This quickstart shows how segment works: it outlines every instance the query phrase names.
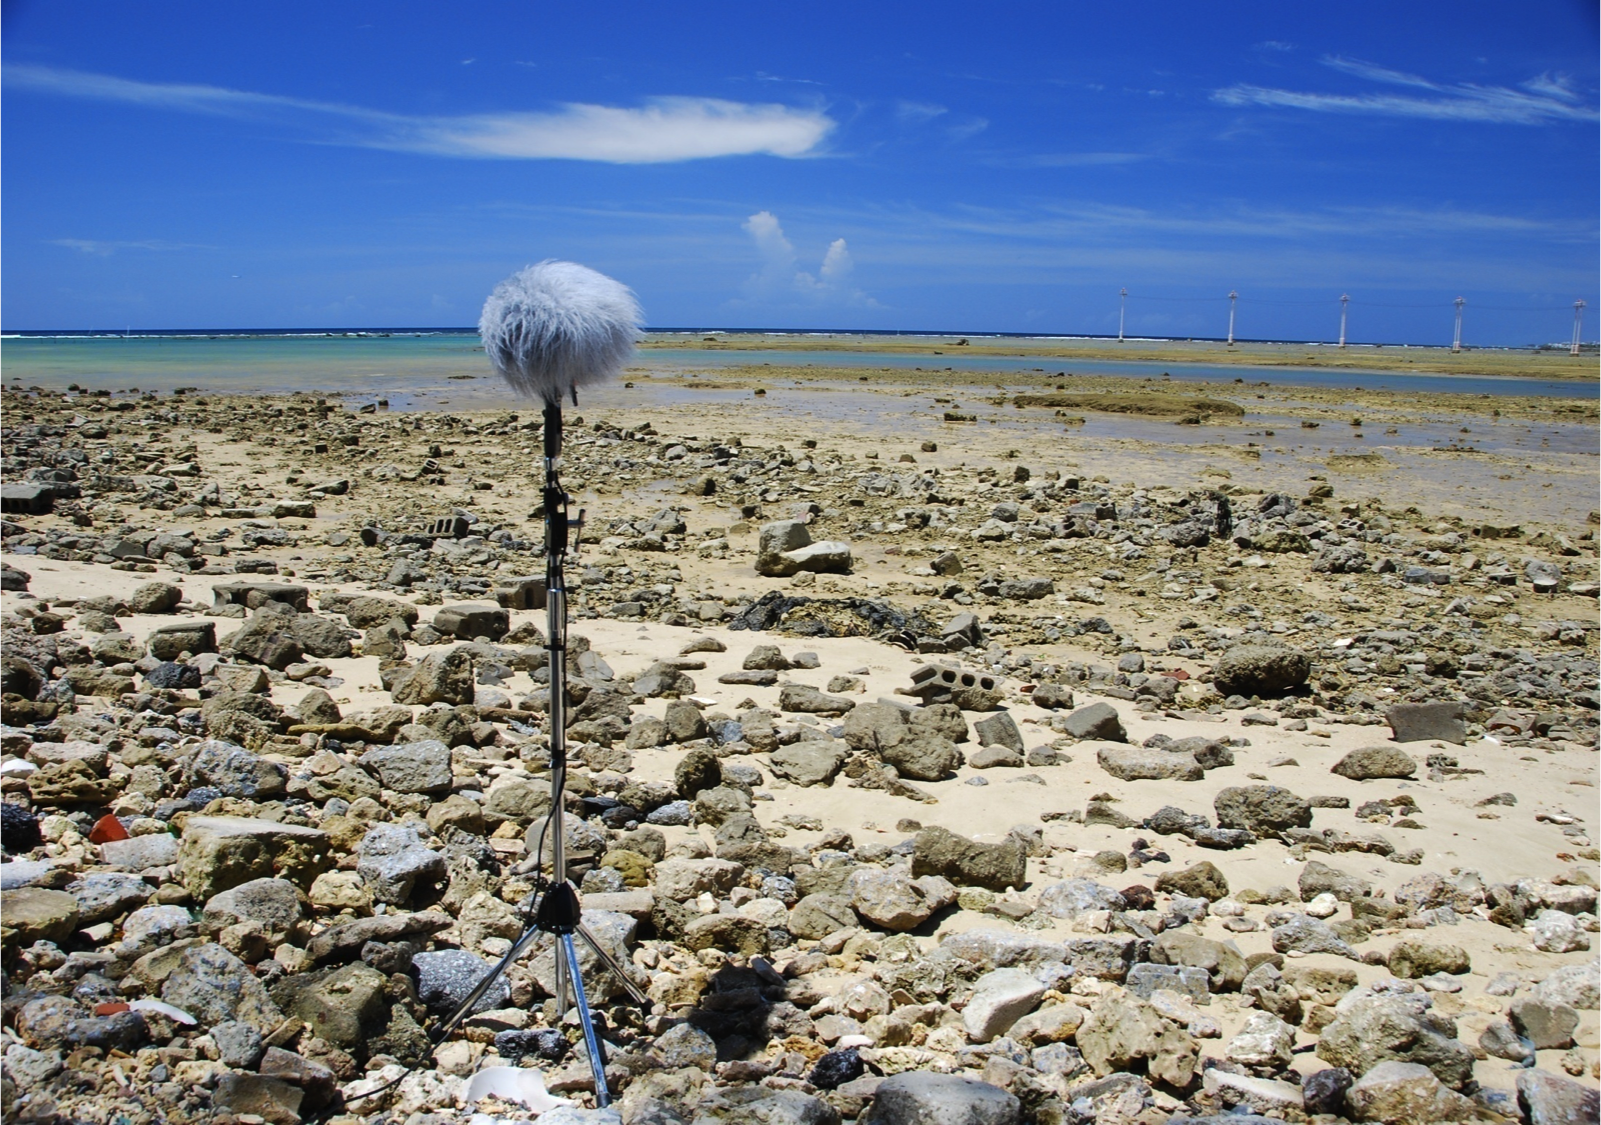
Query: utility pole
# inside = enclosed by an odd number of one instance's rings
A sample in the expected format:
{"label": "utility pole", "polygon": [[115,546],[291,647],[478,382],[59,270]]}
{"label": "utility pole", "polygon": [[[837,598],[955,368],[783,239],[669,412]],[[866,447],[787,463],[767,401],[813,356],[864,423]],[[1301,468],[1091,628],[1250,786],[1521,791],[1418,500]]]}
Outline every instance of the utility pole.
{"label": "utility pole", "polygon": [[1125,287],[1120,290],[1120,309],[1119,332],[1118,338],[1120,343],[1124,341],[1124,330],[1126,307],[1127,289]]}
{"label": "utility pole", "polygon": [[1347,309],[1350,299],[1348,295],[1342,294],[1340,301],[1341,306],[1340,321],[1339,343],[1338,346],[1342,349],[1346,348],[1347,330]]}
{"label": "utility pole", "polygon": [[1583,300],[1578,300],[1574,302],[1575,315],[1573,333],[1570,351],[1570,356],[1578,356],[1580,352],[1582,321],[1582,312],[1587,303]]}
{"label": "utility pole", "polygon": [[1229,295],[1230,304],[1228,338],[1227,345],[1231,347],[1234,345],[1235,323],[1235,306],[1238,296],[1237,291],[1231,290]]}
{"label": "utility pole", "polygon": [[1460,296],[1454,300],[1455,308],[1455,328],[1452,352],[1458,354],[1461,350],[1461,340],[1462,310],[1466,300]]}

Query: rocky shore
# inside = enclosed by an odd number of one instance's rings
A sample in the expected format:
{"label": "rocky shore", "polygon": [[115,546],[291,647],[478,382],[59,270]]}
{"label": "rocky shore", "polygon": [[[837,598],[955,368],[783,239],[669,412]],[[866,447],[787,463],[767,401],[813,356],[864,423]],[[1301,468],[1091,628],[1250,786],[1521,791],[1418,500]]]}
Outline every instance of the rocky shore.
{"label": "rocky shore", "polygon": [[1597,516],[1585,505],[1563,523],[1453,516],[1352,494],[1325,477],[1144,486],[1074,466],[1047,420],[1033,444],[962,429],[913,443],[846,425],[807,433],[752,417],[714,431],[662,410],[570,421],[563,474],[587,515],[573,587],[568,854],[590,928],[650,999],[642,1009],[598,963],[586,963],[615,1104],[598,1112],[577,1023],[557,1010],[552,949],[539,942],[451,1039],[431,1050],[428,1034],[524,930],[550,800],[537,414],[355,411],[314,395],[249,400],[200,395],[47,396],[4,393],[0,947],[4,971],[1,1094],[7,1120],[46,1122],[492,1122],[817,1125],[1159,1125],[1172,1120],[1593,1122],[1597,1115]]}

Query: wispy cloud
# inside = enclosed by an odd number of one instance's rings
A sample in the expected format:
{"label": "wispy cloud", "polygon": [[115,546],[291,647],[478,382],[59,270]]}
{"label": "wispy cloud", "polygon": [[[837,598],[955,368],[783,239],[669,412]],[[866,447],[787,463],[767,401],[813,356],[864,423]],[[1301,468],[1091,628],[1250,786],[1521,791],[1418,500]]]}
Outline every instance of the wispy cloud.
{"label": "wispy cloud", "polygon": [[828,246],[817,275],[799,268],[795,249],[784,233],[777,217],[767,210],[749,216],[742,226],[754,243],[762,263],[759,271],[747,280],[745,290],[748,300],[760,303],[787,303],[799,300],[809,304],[837,304],[881,308],[878,302],[852,284],[853,262],[845,238],[837,238]]}
{"label": "wispy cloud", "polygon": [[903,123],[924,123],[947,113],[947,108],[941,105],[910,100],[901,100],[896,103],[896,115]]}
{"label": "wispy cloud", "polygon": [[1296,91],[1240,83],[1214,92],[1211,99],[1230,106],[1254,105],[1331,113],[1351,113],[1427,119],[1532,125],[1564,121],[1595,121],[1599,117],[1593,104],[1578,104],[1577,96],[1562,78],[1543,75],[1524,83],[1522,89],[1464,83],[1445,85],[1420,76],[1357,60],[1334,56],[1321,60],[1331,69],[1375,83],[1424,91],[1430,96],[1379,92],[1344,94]]}
{"label": "wispy cloud", "polygon": [[1151,158],[1147,153],[1105,151],[1101,152],[1068,152],[1042,153],[1013,158],[999,158],[989,162],[999,166],[1021,168],[1110,166],[1135,163]]}
{"label": "wispy cloud", "polygon": [[171,242],[161,240],[95,240],[71,238],[47,239],[47,244],[67,248],[87,255],[105,257],[120,251],[132,250],[149,251],[174,251],[216,248],[199,244]]}
{"label": "wispy cloud", "polygon": [[658,97],[631,108],[567,102],[550,111],[428,116],[396,114],[360,107],[202,85],[150,83],[77,71],[14,64],[2,72],[7,85],[52,94],[217,116],[274,120],[306,132],[323,142],[457,158],[566,159],[626,164],[674,162],[728,156],[763,154],[797,158],[815,153],[836,124],[824,111],[767,103],[747,103],[701,97]]}

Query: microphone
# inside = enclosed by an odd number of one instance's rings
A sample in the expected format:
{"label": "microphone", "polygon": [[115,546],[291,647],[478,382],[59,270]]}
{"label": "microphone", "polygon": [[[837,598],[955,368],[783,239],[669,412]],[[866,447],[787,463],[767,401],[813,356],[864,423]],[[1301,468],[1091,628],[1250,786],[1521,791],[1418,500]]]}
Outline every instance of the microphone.
{"label": "microphone", "polygon": [[494,289],[484,305],[479,324],[480,336],[492,364],[518,395],[541,400],[548,406],[557,406],[569,395],[576,406],[578,387],[603,382],[617,376],[634,353],[643,314],[633,292],[618,281],[576,263],[549,259],[513,274]]}

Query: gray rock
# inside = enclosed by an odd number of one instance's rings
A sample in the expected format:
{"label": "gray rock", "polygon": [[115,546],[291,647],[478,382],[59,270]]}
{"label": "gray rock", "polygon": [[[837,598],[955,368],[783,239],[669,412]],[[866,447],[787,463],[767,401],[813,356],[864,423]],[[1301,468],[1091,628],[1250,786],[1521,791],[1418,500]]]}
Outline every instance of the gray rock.
{"label": "gray rock", "polygon": [[1072,918],[1087,911],[1102,910],[1120,911],[1127,908],[1127,902],[1121,894],[1109,887],[1086,878],[1071,878],[1047,887],[1041,892],[1037,911],[1054,918]]}
{"label": "gray rock", "polygon": [[162,986],[160,998],[194,1016],[202,1026],[209,1027],[232,1021],[245,1022],[264,1034],[275,1030],[284,1016],[247,964],[219,945],[206,944],[185,950]]}
{"label": "gray rock", "polygon": [[860,703],[848,713],[843,723],[843,738],[852,749],[873,752],[880,752],[905,740],[911,733],[911,710],[907,708],[879,702]]}
{"label": "gray rock", "polygon": [[1280,787],[1267,784],[1224,788],[1214,799],[1214,807],[1220,828],[1245,830],[1258,835],[1273,835],[1291,828],[1308,828],[1312,822],[1312,809],[1309,802]]}
{"label": "gray rock", "polygon": [[1530,997],[1514,999],[1508,1009],[1508,1019],[1518,1034],[1529,1041],[1537,1050],[1566,1049],[1573,1045],[1575,1031],[1579,1023],[1579,1014],[1575,1008]]}
{"label": "gray rock", "polygon": [[1127,742],[1127,736],[1115,708],[1105,702],[1097,702],[1071,712],[1062,722],[1062,729],[1070,736],[1080,739],[1095,739],[1114,742]]}
{"label": "gray rock", "polygon": [[259,921],[270,933],[284,934],[301,919],[300,893],[294,884],[282,879],[265,878],[250,881],[215,895],[206,903],[201,921],[208,930],[216,931],[243,921]]}
{"label": "gray rock", "polygon": [[179,848],[177,870],[181,880],[196,900],[204,902],[218,892],[254,879],[279,875],[307,887],[327,863],[329,841],[326,832],[298,825],[236,817],[192,817],[185,823]]}
{"label": "gray rock", "polygon": [[758,574],[771,577],[788,577],[798,572],[800,568],[791,560],[785,557],[786,553],[805,547],[813,541],[804,521],[775,521],[763,526],[759,533],[756,569]]}
{"label": "gray rock", "polygon": [[101,858],[105,864],[136,872],[140,872],[176,863],[178,856],[178,839],[166,833],[153,833],[124,840],[114,841],[101,845]]}
{"label": "gray rock", "polygon": [[368,885],[377,901],[394,905],[404,905],[409,901],[418,883],[428,884],[443,881],[448,875],[445,858],[426,847],[414,827],[409,825],[379,824],[368,830],[360,843],[357,871]]}
{"label": "gray rock", "polygon": [[1191,755],[1170,753],[1160,749],[1149,749],[1126,745],[1107,745],[1097,748],[1097,761],[1103,770],[1121,780],[1167,780],[1198,781],[1205,777],[1204,771]]}
{"label": "gray rock", "polygon": [[962,761],[961,751],[946,737],[934,733],[910,734],[901,741],[880,750],[880,756],[885,763],[895,769],[900,777],[912,780],[933,781],[941,780],[953,773]]}
{"label": "gray rock", "polygon": [[215,623],[210,621],[186,621],[163,626],[152,631],[147,638],[147,651],[159,661],[177,661],[185,652],[196,656],[217,651]]}
{"label": "gray rock", "polygon": [[1347,1090],[1346,1101],[1353,1115],[1359,1119],[1406,1125],[1429,1125],[1436,1122],[1458,1122],[1475,1119],[1477,1107],[1469,1099],[1444,1086],[1432,1071],[1423,1065],[1394,1060],[1377,1063]]}
{"label": "gray rock", "polygon": [[64,889],[77,901],[79,913],[78,925],[90,925],[110,920],[143,906],[155,890],[138,875],[98,872],[81,876]]}
{"label": "gray rock", "polygon": [[161,582],[148,582],[136,587],[126,600],[130,611],[136,614],[161,614],[173,611],[183,599],[182,589],[172,584]]}
{"label": "gray rock", "polygon": [[1285,647],[1257,645],[1236,645],[1223,653],[1213,665],[1213,677],[1216,688],[1225,695],[1259,696],[1265,698],[1278,698],[1305,684],[1311,672],[1311,660],[1305,653]]}
{"label": "gray rock", "polygon": [[210,1034],[219,1051],[219,1058],[225,1065],[237,1069],[252,1069],[256,1067],[266,1050],[261,1031],[250,1023],[234,1020],[212,1026]]}
{"label": "gray rock", "polygon": [[451,750],[443,741],[424,740],[371,749],[361,756],[358,764],[377,776],[384,788],[403,793],[445,793],[452,786]]}
{"label": "gray rock", "polygon": [[1386,714],[1386,721],[1390,724],[1396,741],[1401,743],[1439,740],[1461,745],[1465,744],[1467,732],[1465,720],[1466,704],[1461,702],[1443,701],[1422,703],[1403,703],[1390,708]]}
{"label": "gray rock", "polygon": [[1343,1115],[1345,1094],[1354,1082],[1350,1071],[1343,1067],[1329,1067],[1303,1075],[1301,1080],[1303,1105],[1307,1113],[1336,1116]]}
{"label": "gray rock", "polygon": [[1376,745],[1352,750],[1342,757],[1331,769],[1332,773],[1354,780],[1387,779],[1402,779],[1414,776],[1419,764],[1403,751],[1391,746]]}
{"label": "gray rock", "polygon": [[1014,839],[992,844],[984,844],[970,840],[940,827],[928,827],[919,831],[914,839],[912,870],[914,875],[940,875],[959,886],[978,886],[1003,891],[1009,887],[1021,888],[1026,882],[1026,853]]}
{"label": "gray rock", "polygon": [[811,686],[796,684],[785,684],[780,686],[779,706],[782,711],[790,713],[812,713],[816,714],[848,712],[855,707],[855,702],[844,697],[828,695]]}
{"label": "gray rock", "polygon": [[277,1125],[298,1122],[306,1091],[286,1080],[259,1074],[232,1072],[220,1076],[212,1095],[212,1103],[217,1109],[229,1111],[238,1116],[248,1115]]}
{"label": "gray rock", "polygon": [[1553,972],[1538,983],[1531,994],[1543,1002],[1563,1005],[1580,1010],[1596,1010],[1601,1003],[1601,962],[1589,958],[1584,963],[1565,966]]}
{"label": "gray rock", "polygon": [[1037,706],[1048,710],[1069,709],[1074,706],[1074,697],[1071,690],[1059,684],[1043,683],[1036,686],[1029,699]]}
{"label": "gray rock", "polygon": [[346,1051],[366,1050],[369,1042],[383,1031],[388,1022],[387,977],[366,964],[354,963],[337,969],[289,975],[273,987],[273,998],[287,1014],[310,1024],[311,1033]]}
{"label": "gray rock", "polygon": [[1006,1032],[1018,1019],[1034,1010],[1045,991],[1045,986],[1032,974],[1018,968],[1002,968],[988,972],[974,982],[972,996],[963,1010],[963,1024],[970,1040],[980,1043],[987,1043]]}
{"label": "gray rock", "polygon": [[466,603],[442,607],[434,616],[432,625],[441,634],[463,640],[473,640],[486,638],[490,641],[499,641],[509,630],[509,610],[497,606],[480,603]]}
{"label": "gray rock", "polygon": [[697,690],[693,678],[674,665],[658,661],[649,667],[634,680],[633,688],[635,692],[648,698],[679,697],[691,695]]}
{"label": "gray rock", "polygon": [[1379,1063],[1392,1060],[1417,1063],[1428,1067],[1445,1084],[1458,1090],[1473,1079],[1474,1051],[1456,1038],[1455,1022],[1432,1008],[1426,994],[1373,995],[1360,990],[1346,996],[1336,1007],[1337,1016],[1322,1030],[1316,1050],[1317,1055],[1329,1063],[1363,1075]]}
{"label": "gray rock", "polygon": [[1126,987],[1137,996],[1148,1000],[1156,990],[1167,990],[1186,996],[1197,1004],[1208,1004],[1210,1000],[1210,975],[1204,968],[1140,963],[1131,967],[1126,978]]}
{"label": "gray rock", "polygon": [[390,694],[396,704],[424,706],[441,702],[459,706],[472,704],[475,698],[474,669],[471,651],[467,646],[458,646],[447,651],[430,653],[395,681]]}
{"label": "gray rock", "polygon": [[1225,943],[1177,930],[1168,930],[1159,936],[1151,947],[1150,955],[1152,963],[1201,969],[1208,974],[1212,992],[1233,991],[1240,988],[1247,974],[1247,966],[1244,956],[1232,942]]}
{"label": "gray rock", "polygon": [[1008,746],[1000,745],[990,745],[972,753],[968,758],[967,764],[974,769],[1007,768],[1020,768],[1026,763],[1023,753]]}
{"label": "gray rock", "polygon": [[1593,1125],[1601,1116],[1601,1096],[1597,1090],[1540,1070],[1524,1070],[1516,1078],[1518,1102],[1531,1125]]}
{"label": "gray rock", "polygon": [[878,1084],[872,1104],[859,1120],[861,1125],[1017,1125],[1020,1120],[1020,1104],[1017,1098],[996,1086],[966,1078],[923,1071],[899,1073]]}
{"label": "gray rock", "polygon": [[695,1067],[711,1074],[716,1068],[716,1043],[708,1034],[688,1023],[680,1023],[670,1028],[657,1037],[652,1045],[653,1052],[659,1054],[668,1069]]}
{"label": "gray rock", "polygon": [[268,800],[284,795],[287,785],[288,771],[284,765],[263,758],[239,746],[211,738],[199,746],[190,766],[190,773],[195,785],[220,789],[224,796],[243,798],[249,800]]}
{"label": "gray rock", "polygon": [[[456,1011],[472,990],[493,968],[492,963],[465,950],[447,949],[435,952],[418,952],[411,959],[411,968],[419,999],[435,1016],[444,1017]],[[506,1007],[510,1001],[510,984],[502,976],[475,1004],[472,1011],[476,1013]]]}
{"label": "gray rock", "polygon": [[664,724],[667,740],[674,743],[687,743],[708,737],[708,730],[706,722],[699,708],[691,701],[684,699],[676,699],[668,702],[664,718]]}
{"label": "gray rock", "polygon": [[843,765],[846,754],[842,744],[831,741],[803,741],[778,748],[769,760],[773,772],[791,783],[805,787],[830,785]]}
{"label": "gray rock", "polygon": [[884,870],[864,865],[853,871],[847,880],[845,890],[855,911],[874,925],[892,932],[911,930],[925,922],[937,911],[953,903],[957,898],[955,888],[946,880],[937,876],[909,877],[903,868]]}
{"label": "gray rock", "polygon": [[790,910],[788,928],[795,936],[810,940],[817,940],[837,931],[857,926],[859,921],[848,894],[814,893],[803,896]]}
{"label": "gray rock", "polygon": [[1011,715],[1005,712],[998,712],[974,723],[973,730],[978,736],[980,746],[987,747],[997,745],[1012,749],[1021,755],[1025,749],[1022,737]]}
{"label": "gray rock", "polygon": [[1489,1023],[1481,1033],[1478,1045],[1489,1055],[1523,1065],[1532,1065],[1535,1060],[1535,1051],[1533,1045],[1522,1038],[1507,1019],[1499,1018]]}
{"label": "gray rock", "polygon": [[1293,1060],[1294,1028],[1276,1016],[1264,1011],[1257,1011],[1250,1015],[1239,1033],[1230,1039],[1226,1047],[1226,1054],[1229,1059],[1246,1065],[1279,1068],[1287,1066]]}
{"label": "gray rock", "polygon": [[1318,919],[1305,915],[1298,915],[1272,930],[1272,945],[1275,952],[1325,953],[1360,960],[1360,955],[1327,924]]}
{"label": "gray rock", "polygon": [[1320,893],[1332,893],[1339,901],[1349,902],[1354,899],[1368,897],[1372,890],[1371,884],[1366,880],[1339,870],[1316,860],[1311,860],[1304,867],[1298,881],[1299,894],[1303,902],[1309,902]]}

